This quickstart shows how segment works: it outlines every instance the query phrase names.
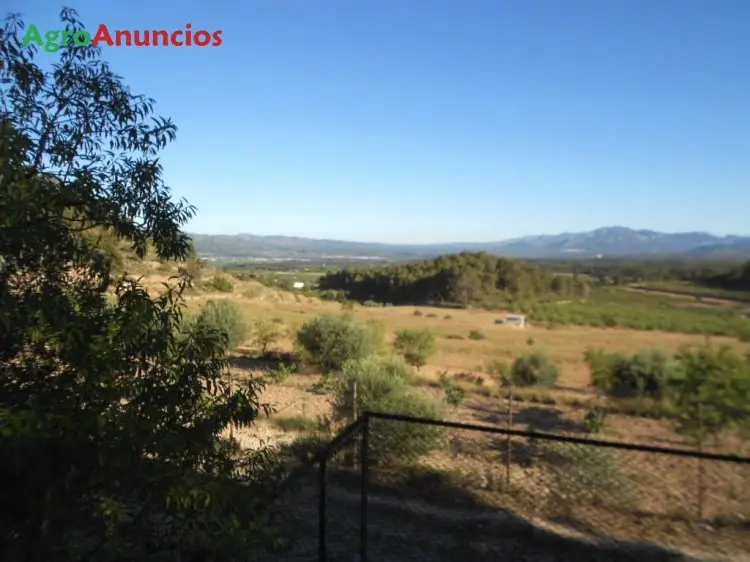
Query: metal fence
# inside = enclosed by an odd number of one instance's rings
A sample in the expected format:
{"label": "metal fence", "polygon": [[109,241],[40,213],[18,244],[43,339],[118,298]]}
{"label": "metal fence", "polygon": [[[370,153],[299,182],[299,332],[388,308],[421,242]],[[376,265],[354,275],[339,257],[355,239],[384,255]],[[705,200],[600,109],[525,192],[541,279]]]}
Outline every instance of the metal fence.
{"label": "metal fence", "polygon": [[[317,559],[322,561],[503,560],[743,560],[750,551],[750,458],[665,448],[367,412],[345,430],[316,458],[317,500]],[[308,549],[308,560],[316,558]]]}
{"label": "metal fence", "polygon": [[283,543],[278,552],[256,557],[265,561],[333,562],[458,560],[465,562],[496,560],[750,560],[750,458],[625,443],[377,413],[365,413],[293,474],[272,509],[279,523]]}
{"label": "metal fence", "polygon": [[[277,548],[269,549],[267,544],[252,554],[251,559],[263,562],[311,562],[321,560],[356,560],[362,551],[366,552],[366,523],[362,523],[361,517],[367,513],[363,506],[367,504],[367,498],[362,492],[362,458],[363,436],[369,420],[364,415],[342,431],[306,462],[290,461],[295,468],[288,474],[283,485],[269,506],[267,515],[279,532],[279,543]],[[303,446],[307,455],[309,449]]]}

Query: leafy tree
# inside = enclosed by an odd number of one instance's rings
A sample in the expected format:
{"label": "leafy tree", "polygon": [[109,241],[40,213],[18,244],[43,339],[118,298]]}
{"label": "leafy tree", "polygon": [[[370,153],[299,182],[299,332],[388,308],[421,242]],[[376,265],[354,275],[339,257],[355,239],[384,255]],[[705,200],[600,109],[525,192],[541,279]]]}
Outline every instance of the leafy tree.
{"label": "leafy tree", "polygon": [[405,329],[397,332],[394,346],[399,353],[403,356],[406,362],[418,369],[425,365],[428,359],[435,351],[435,334],[428,330],[413,330]]}
{"label": "leafy tree", "polygon": [[672,383],[682,377],[680,362],[674,360],[658,349],[646,349],[638,352],[629,358],[618,353],[609,353],[599,349],[588,349],[583,355],[591,371],[592,383],[596,388],[613,395],[631,394],[642,397],[662,398]]}
{"label": "leafy tree", "polygon": [[708,346],[699,350],[682,350],[676,357],[683,369],[683,376],[673,383],[672,397],[678,413],[677,428],[679,432],[692,438],[697,444],[702,444],[708,437],[717,437],[722,430],[729,427],[735,427],[745,431],[747,422],[750,417],[750,362],[738,356],[727,347],[715,348]]}
{"label": "leafy tree", "polygon": [[588,348],[584,353],[584,360],[588,365],[590,373],[592,385],[598,389],[607,392],[611,390],[614,382],[614,372],[620,364],[627,362],[627,358],[617,353],[609,353],[602,349]]}
{"label": "leafy tree", "polygon": [[[318,280],[319,288],[325,291],[344,291],[351,298],[362,301],[370,299],[380,302],[404,304],[424,304],[432,302],[452,302],[466,306],[477,303],[506,302],[513,297],[523,300],[551,294],[553,287],[553,276],[534,265],[509,260],[481,252],[463,252],[459,254],[440,256],[434,259],[399,265],[392,265],[362,269],[350,268],[328,273]],[[563,284],[557,282],[554,288],[559,292],[563,286],[573,291],[573,283]]]}
{"label": "leafy tree", "polygon": [[201,311],[195,318],[189,327],[193,329],[212,330],[225,336],[227,350],[233,350],[240,346],[246,339],[248,334],[248,327],[241,310],[235,302],[227,299],[219,299],[217,300],[208,300]]}
{"label": "leafy tree", "polygon": [[274,323],[262,320],[258,320],[254,323],[253,330],[253,338],[254,344],[260,348],[260,352],[263,356],[265,354],[269,346],[278,342],[281,337],[281,331]]}
{"label": "leafy tree", "polygon": [[317,317],[302,325],[296,335],[296,343],[305,362],[312,366],[320,368],[325,373],[340,370],[347,361],[363,358],[376,351],[382,346],[383,334],[381,329],[375,323],[364,323],[357,321],[351,314],[326,314]]}
{"label": "leafy tree", "polygon": [[[0,381],[0,493],[3,560],[244,560],[260,530],[266,529],[257,513],[268,485],[263,468],[273,460],[268,451],[245,453],[221,436],[229,424],[250,425],[261,409],[256,381],[231,395],[223,377],[225,337],[212,329],[181,336],[184,278],[153,299],[136,280],[113,277],[114,260],[96,247],[86,232],[108,232],[142,259],[151,243],[160,260],[182,260],[189,254],[189,240],[181,228],[194,212],[185,202],[175,202],[163,182],[158,152],[176,137],[173,122],[153,115],[153,100],[132,93],[92,47],[76,47],[71,34],[48,70],[36,64],[36,47],[22,47],[23,22],[11,16],[0,33]],[[62,26],[72,32],[82,29],[74,10],[62,10]]]}
{"label": "leafy tree", "polygon": [[559,376],[559,369],[557,365],[552,362],[547,354],[538,350],[527,353],[516,358],[512,366],[511,371],[510,381],[513,385],[520,386],[538,386],[549,387],[554,386]]}
{"label": "leafy tree", "polygon": [[[372,355],[346,362],[339,373],[332,375],[331,388],[334,417],[339,422],[350,421],[353,406],[351,388],[356,382],[357,412],[371,411],[402,414],[441,420],[445,414],[443,402],[408,385],[414,376],[413,369],[400,357]],[[439,427],[373,419],[370,434],[370,453],[372,461],[378,463],[407,462],[412,461],[430,452],[438,446],[445,431]]]}

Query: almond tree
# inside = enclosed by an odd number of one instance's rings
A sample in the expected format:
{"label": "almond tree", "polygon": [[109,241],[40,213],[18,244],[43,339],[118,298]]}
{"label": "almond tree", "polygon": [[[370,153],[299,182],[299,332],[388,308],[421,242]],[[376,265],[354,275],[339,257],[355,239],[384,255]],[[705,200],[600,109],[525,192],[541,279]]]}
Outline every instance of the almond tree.
{"label": "almond tree", "polygon": [[[21,46],[24,22],[11,15],[0,33],[0,449],[1,559],[9,561],[88,560],[245,560],[251,542],[265,526],[256,515],[269,483],[264,477],[273,460],[269,452],[244,453],[221,436],[228,424],[250,425],[262,409],[257,382],[232,394],[224,381],[226,337],[213,329],[180,334],[185,278],[178,278],[155,299],[134,279],[114,276],[111,256],[100,250],[92,233],[109,233],[141,258],[151,244],[160,260],[182,260],[189,255],[189,239],[181,228],[195,211],[183,201],[175,202],[164,184],[158,154],[176,136],[175,124],[153,114],[154,101],[133,93],[91,47],[76,47],[71,37],[47,71],[36,64],[36,48]],[[61,11],[62,26],[73,32],[82,29],[74,10]]]}

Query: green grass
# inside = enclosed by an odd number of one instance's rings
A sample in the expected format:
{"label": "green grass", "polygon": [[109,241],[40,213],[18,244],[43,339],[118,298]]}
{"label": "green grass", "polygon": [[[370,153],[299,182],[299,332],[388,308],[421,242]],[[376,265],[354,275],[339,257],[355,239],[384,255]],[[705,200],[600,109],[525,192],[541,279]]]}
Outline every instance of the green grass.
{"label": "green grass", "polygon": [[590,298],[586,302],[580,301],[538,303],[522,307],[535,323],[586,325],[605,327],[620,327],[641,330],[655,330],[684,333],[735,337],[743,341],[750,341],[750,319],[730,308],[723,306],[691,306],[695,301],[666,296],[640,293],[620,288],[600,288],[593,291]]}

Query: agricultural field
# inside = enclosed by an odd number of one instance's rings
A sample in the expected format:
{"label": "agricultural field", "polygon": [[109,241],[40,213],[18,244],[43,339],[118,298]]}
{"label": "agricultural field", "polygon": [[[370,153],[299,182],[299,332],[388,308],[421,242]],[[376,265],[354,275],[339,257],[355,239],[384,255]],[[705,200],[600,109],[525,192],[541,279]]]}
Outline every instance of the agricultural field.
{"label": "agricultural field", "polygon": [[[532,315],[525,329],[495,323],[504,316],[503,310],[463,309],[423,306],[366,306],[321,300],[309,292],[274,289],[253,281],[242,281],[223,273],[216,274],[230,281],[232,288],[230,292],[214,290],[210,285],[212,276],[209,272],[204,278],[204,288],[186,295],[189,313],[199,312],[209,300],[228,299],[235,303],[249,323],[260,320],[276,325],[280,334],[272,349],[281,352],[293,352],[293,335],[303,323],[321,314],[351,313],[356,319],[378,321],[384,328],[386,340],[392,342],[397,332],[403,330],[429,330],[436,335],[435,351],[417,373],[417,384],[427,387],[437,386],[440,373],[458,375],[459,383],[474,399],[491,402],[502,393],[488,370],[494,361],[510,361],[532,349],[541,349],[559,366],[560,375],[552,389],[516,389],[517,398],[581,407],[594,398],[589,369],[584,357],[586,350],[594,348],[630,355],[646,349],[659,349],[671,355],[685,347],[700,348],[706,345],[727,346],[739,354],[750,353],[750,344],[735,337],[653,330],[639,330],[617,327],[537,323]],[[697,302],[691,297],[642,294],[628,288],[608,289],[613,298],[612,305],[628,309],[633,316],[652,313],[671,314],[689,308],[701,319],[703,307],[710,307],[717,323],[723,320],[727,326],[745,311],[732,302],[707,303]],[[170,276],[153,273],[145,278],[146,285],[157,293]],[[602,292],[589,302],[557,303],[561,307],[575,305],[597,309],[605,304]],[[254,355],[252,341],[248,340],[236,351],[240,355]],[[665,300],[674,308],[665,308]],[[289,393],[302,392],[291,388]]]}
{"label": "agricultural field", "polygon": [[[378,325],[388,348],[398,347],[399,333],[429,331],[434,337],[434,349],[408,381],[413,391],[445,403],[450,391],[461,396],[441,416],[453,421],[526,430],[588,436],[592,433],[591,412],[599,408],[606,411],[606,419],[596,431],[602,439],[666,447],[695,448],[694,439],[676,428],[675,413],[652,396],[603,398],[592,385],[591,366],[586,357],[587,350],[598,349],[628,357],[643,351],[657,349],[670,356],[684,349],[729,348],[739,357],[750,352],[750,343],[735,337],[680,332],[678,323],[672,331],[536,322],[532,313],[525,329],[496,323],[506,311],[414,305],[390,306],[321,300],[312,292],[282,290],[220,272],[206,270],[197,289],[187,295],[188,315],[198,315],[211,301],[230,300],[250,328],[233,353],[231,373],[234,382],[263,376],[267,383],[261,399],[274,409],[251,427],[232,433],[245,448],[271,444],[304,455],[307,448],[330,440],[348,420],[337,418],[335,398],[325,390],[320,370],[302,366],[294,340],[301,327],[322,315],[351,315],[357,323]],[[527,472],[522,459],[534,454],[525,443],[513,443],[513,455],[491,435],[449,435],[451,453],[433,452],[418,462],[422,472],[408,486],[437,476],[455,489],[472,490],[473,497],[484,497],[482,505],[508,508],[506,495],[500,504],[491,490],[503,491],[505,478],[511,478],[522,497],[536,498],[532,482],[546,477]],[[728,544],[727,555],[750,545],[733,524],[727,522],[725,534],[694,530],[691,523],[661,523],[658,515],[613,519],[604,508],[579,511],[576,521],[589,529],[586,534],[615,536],[622,542],[643,538],[642,523],[648,520],[651,540],[699,552],[720,539]],[[676,315],[682,322],[705,318],[705,306],[710,308],[716,332],[746,311],[733,301],[705,302],[689,296],[650,294],[625,287],[595,289],[588,300],[567,304],[600,310],[607,305],[621,307],[633,315]],[[678,511],[696,511],[695,471],[689,462],[662,458],[646,460],[645,455],[632,454],[622,457],[624,477],[640,482],[643,508],[656,513],[661,500]],[[498,377],[497,364],[510,364],[535,350],[544,353],[560,372],[553,384],[506,388]],[[711,490],[705,508],[714,517],[723,517],[726,510],[744,511],[726,499],[728,492],[723,483],[743,491],[750,487],[750,473],[713,466],[707,468],[703,486]],[[744,439],[731,429],[702,444],[703,449],[735,455],[743,451]],[[372,477],[393,494],[402,485],[391,481],[404,469],[380,470],[375,470]],[[513,504],[513,512],[524,520],[533,516],[529,501]],[[275,334],[263,344],[253,330],[259,324]],[[298,368],[278,370],[278,358],[292,358]],[[157,293],[162,276],[146,276],[146,283]],[[513,469],[503,470],[512,455]],[[694,316],[678,316],[684,309]],[[600,463],[596,458],[579,462]]]}

